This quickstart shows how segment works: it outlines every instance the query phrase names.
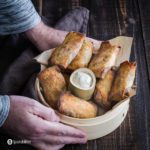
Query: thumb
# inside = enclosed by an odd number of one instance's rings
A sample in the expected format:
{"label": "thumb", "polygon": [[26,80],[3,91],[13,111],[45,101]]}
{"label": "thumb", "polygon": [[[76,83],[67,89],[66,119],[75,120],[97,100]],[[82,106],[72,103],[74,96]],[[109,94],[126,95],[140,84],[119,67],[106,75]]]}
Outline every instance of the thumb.
{"label": "thumb", "polygon": [[57,116],[55,112],[52,108],[48,107],[47,107],[37,102],[36,108],[34,114],[48,121],[59,122],[60,120],[58,116],[58,114]]}

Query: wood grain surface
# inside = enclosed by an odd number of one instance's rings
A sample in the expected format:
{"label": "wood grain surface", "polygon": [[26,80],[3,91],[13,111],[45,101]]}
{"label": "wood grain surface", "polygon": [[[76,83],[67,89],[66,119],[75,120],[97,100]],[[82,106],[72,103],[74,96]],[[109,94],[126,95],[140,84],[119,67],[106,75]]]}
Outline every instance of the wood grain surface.
{"label": "wood grain surface", "polygon": [[[87,7],[90,11],[90,17],[87,35],[90,37],[100,40],[106,40],[111,39],[117,36],[122,35],[133,37],[133,42],[131,54],[130,59],[132,61],[136,60],[137,64],[136,82],[137,86],[137,94],[131,99],[129,111],[125,119],[121,125],[115,131],[108,135],[104,137],[100,138],[96,140],[89,141],[85,144],[81,145],[66,145],[62,150],[150,150],[150,0],[43,0],[43,4],[42,15],[46,17],[48,25],[54,26],[57,21],[65,14],[70,10],[79,6]],[[8,63],[11,63],[13,59],[21,53],[20,47],[26,47],[23,40],[17,49],[15,43],[13,48],[3,42],[3,39],[0,39],[3,46],[7,46],[4,55],[3,52],[0,56],[1,61],[7,60]],[[0,78],[2,73],[9,64],[3,64],[1,65]],[[37,8],[39,11],[38,1],[32,0]],[[16,145],[16,149],[26,150],[28,146],[20,149],[19,145]],[[7,52],[9,52],[12,58],[8,58]],[[4,40],[10,41],[9,37],[6,37]],[[15,149],[15,148],[9,146],[9,150]],[[0,150],[4,150],[3,149],[0,145]],[[12,50],[16,49],[16,53]],[[3,140],[7,142],[7,138]],[[3,146],[4,145],[8,146],[4,142]],[[17,35],[13,37],[16,39]],[[7,49],[12,51],[6,51]],[[29,149],[32,149],[29,145]]]}

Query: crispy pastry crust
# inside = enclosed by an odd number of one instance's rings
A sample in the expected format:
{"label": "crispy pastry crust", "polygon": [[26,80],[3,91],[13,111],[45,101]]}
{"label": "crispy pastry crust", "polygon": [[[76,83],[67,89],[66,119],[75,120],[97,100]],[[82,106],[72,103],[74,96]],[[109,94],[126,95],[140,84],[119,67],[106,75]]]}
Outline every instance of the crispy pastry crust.
{"label": "crispy pastry crust", "polygon": [[63,68],[67,68],[68,66],[77,55],[82,45],[85,38],[86,37],[82,34],[77,32],[72,32],[68,33],[65,39],[62,44],[55,49],[52,54],[49,60],[50,64],[53,65],[58,65],[62,67]]}
{"label": "crispy pastry crust", "polygon": [[65,80],[63,76],[60,72],[58,67],[57,66],[53,66],[53,67],[48,68],[44,70],[38,74],[38,78],[40,83],[40,85],[42,89],[43,94],[47,102],[52,108],[56,108],[57,104],[57,102],[62,91],[64,91],[66,88],[66,84]]}
{"label": "crispy pastry crust", "polygon": [[96,117],[97,111],[97,106],[93,103],[91,103],[89,102],[74,96],[69,92],[66,92],[61,95],[58,105],[58,108],[59,112],[63,114],[71,117],[80,118],[91,118]]}
{"label": "crispy pastry crust", "polygon": [[110,101],[112,101],[117,102],[129,97],[131,94],[131,88],[132,88],[135,76],[136,68],[136,63],[134,62],[130,62],[126,61],[122,63],[121,63],[116,75],[114,82],[112,86],[112,88],[110,94],[110,98],[109,96]]}
{"label": "crispy pastry crust", "polygon": [[94,94],[94,98],[97,104],[105,108],[106,109],[110,109],[111,107],[111,103],[108,98],[109,98],[109,94],[111,89],[115,74],[115,71],[111,69],[112,70],[109,70],[105,77],[103,78],[105,79],[101,79],[97,82]]}
{"label": "crispy pastry crust", "polygon": [[89,69],[91,69],[95,74],[97,78],[104,78],[107,73],[110,69],[111,67],[115,65],[116,58],[120,49],[120,46],[113,46],[108,42],[103,42],[99,50],[98,54],[95,55],[92,59],[89,65]]}
{"label": "crispy pastry crust", "polygon": [[92,54],[93,44],[88,40],[84,40],[83,44],[79,52],[75,58],[68,67],[68,69],[73,70],[83,67],[87,67],[88,64],[92,56]]}

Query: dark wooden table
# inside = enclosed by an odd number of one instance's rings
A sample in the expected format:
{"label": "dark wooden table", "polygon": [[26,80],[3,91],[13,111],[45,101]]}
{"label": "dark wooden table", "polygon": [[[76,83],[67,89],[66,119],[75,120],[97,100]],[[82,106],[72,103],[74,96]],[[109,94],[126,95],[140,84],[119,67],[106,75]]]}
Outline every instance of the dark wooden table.
{"label": "dark wooden table", "polygon": [[94,140],[90,141],[84,145],[68,145],[63,148],[63,150],[137,150],[135,149],[144,150],[150,150],[150,0],[43,0],[43,14],[46,18],[51,19],[52,25],[67,12],[71,9],[80,6],[87,7],[90,11],[90,17],[88,29],[88,36],[96,39],[103,40],[107,40],[115,37],[121,35],[130,36],[134,38],[130,60],[136,60],[137,64],[137,72],[136,76],[137,92],[136,96],[131,100],[130,104],[130,108],[126,118],[119,128],[110,134],[104,137]]}
{"label": "dark wooden table", "polygon": [[[131,56],[130,60],[136,60],[138,68],[136,77],[137,89],[137,94],[132,100],[130,104],[130,108],[126,118],[119,128],[112,133],[106,136],[96,140],[90,141],[84,145],[69,145],[64,147],[64,150],[129,150],[137,149],[144,150],[150,150],[150,1],[148,0],[58,0],[57,3],[51,1],[51,6],[49,9],[48,1],[44,0],[43,5],[44,8],[43,13],[45,15],[51,14],[47,17],[56,18],[53,20],[56,20],[69,10],[78,6],[84,6],[90,10],[90,18],[88,32],[88,36],[96,39],[103,40],[107,40],[115,37],[121,35],[130,36],[134,38]],[[56,14],[52,16],[53,12]]]}
{"label": "dark wooden table", "polygon": [[[37,7],[35,8],[40,8],[40,11],[44,16],[50,20],[49,24],[54,25],[65,13],[74,8],[81,6],[88,8],[90,11],[90,16],[88,30],[88,36],[100,40],[107,40],[115,37],[121,35],[130,36],[134,38],[130,60],[136,60],[137,64],[137,72],[136,76],[137,92],[136,96],[133,97],[130,103],[130,108],[128,113],[124,121],[119,128],[110,134],[104,137],[94,140],[90,141],[84,145],[68,145],[63,148],[63,150],[150,150],[150,0],[43,0],[43,9],[41,12],[41,7]],[[5,52],[6,55],[1,54],[0,60],[8,59],[6,50]],[[1,64],[0,68],[4,70],[7,64]],[[10,56],[14,54],[14,51],[10,51],[11,47],[8,52]],[[35,6],[38,6],[38,1],[33,0]],[[4,150],[3,149],[0,145],[0,150]],[[19,51],[14,55],[18,55]],[[10,149],[13,150],[10,146]],[[1,137],[0,141],[2,141]],[[21,149],[18,147],[19,150]]]}

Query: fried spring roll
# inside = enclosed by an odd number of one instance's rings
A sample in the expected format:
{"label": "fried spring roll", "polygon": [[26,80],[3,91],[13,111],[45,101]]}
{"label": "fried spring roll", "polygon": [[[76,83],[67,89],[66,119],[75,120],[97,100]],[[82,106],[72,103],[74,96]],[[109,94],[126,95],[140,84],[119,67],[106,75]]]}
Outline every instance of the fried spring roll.
{"label": "fried spring roll", "polygon": [[65,39],[62,44],[55,49],[52,54],[49,60],[50,64],[54,65],[58,65],[64,68],[67,68],[68,66],[77,55],[82,45],[85,38],[86,37],[82,34],[77,32],[71,32],[69,33],[68,33]]}
{"label": "fried spring roll", "polygon": [[73,70],[83,67],[87,67],[88,64],[92,56],[92,54],[93,44],[88,40],[84,40],[83,44],[79,52],[75,58],[68,67],[68,69]]}
{"label": "fried spring roll", "polygon": [[115,65],[116,58],[120,49],[120,46],[113,46],[108,42],[103,42],[99,50],[98,54],[95,55],[91,61],[89,65],[89,69],[91,69],[95,74],[97,78],[104,78],[106,74],[111,67]]}
{"label": "fried spring roll", "polygon": [[84,100],[74,96],[70,93],[69,92],[65,92],[65,93],[61,95],[58,105],[58,108],[59,112],[63,114],[71,117],[80,118],[91,118],[96,117],[97,111],[97,106],[93,103],[88,102]]}
{"label": "fried spring roll", "polygon": [[59,68],[57,66],[53,66],[53,67],[48,68],[39,73],[38,77],[43,94],[47,102],[52,108],[56,108],[58,99],[59,99],[60,93],[66,89],[66,84],[65,80],[63,76],[59,71]]}
{"label": "fried spring roll", "polygon": [[109,94],[111,89],[115,74],[115,72],[112,68],[111,70],[109,70],[105,77],[103,78],[105,79],[101,79],[97,82],[94,94],[94,98],[97,104],[101,106],[106,109],[110,109],[111,107],[111,102],[109,100]]}
{"label": "fried spring roll", "polygon": [[131,62],[126,61],[122,63],[121,63],[119,68],[118,68],[116,76],[114,80],[110,94],[110,98],[109,96],[110,101],[112,101],[117,102],[129,97],[131,94],[132,88],[135,76],[136,68],[136,64],[135,62]]}

